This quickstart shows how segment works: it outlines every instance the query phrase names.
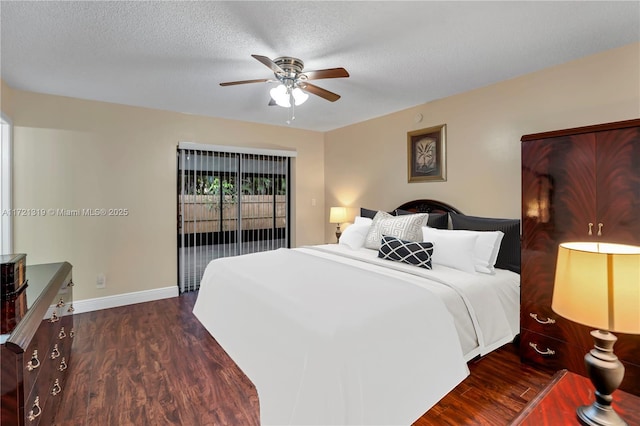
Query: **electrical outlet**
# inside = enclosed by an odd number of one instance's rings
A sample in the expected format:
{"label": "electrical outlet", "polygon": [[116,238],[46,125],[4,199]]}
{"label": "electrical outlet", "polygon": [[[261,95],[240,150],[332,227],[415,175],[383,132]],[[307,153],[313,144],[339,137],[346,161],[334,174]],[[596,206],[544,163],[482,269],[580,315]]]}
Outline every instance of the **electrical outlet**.
{"label": "electrical outlet", "polygon": [[106,288],[106,278],[105,274],[101,273],[99,274],[98,274],[96,282],[96,288]]}

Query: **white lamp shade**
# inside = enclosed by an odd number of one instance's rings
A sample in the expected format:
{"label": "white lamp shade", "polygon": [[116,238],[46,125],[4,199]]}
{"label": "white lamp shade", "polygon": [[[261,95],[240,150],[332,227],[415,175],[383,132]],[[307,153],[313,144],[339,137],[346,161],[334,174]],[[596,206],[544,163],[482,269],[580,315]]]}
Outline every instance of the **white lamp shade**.
{"label": "white lamp shade", "polygon": [[558,254],[552,303],[552,309],[560,315],[570,320],[602,330],[640,335],[640,247],[626,245],[603,243],[560,243]]}
{"label": "white lamp shade", "polygon": [[343,223],[347,221],[347,209],[344,207],[331,207],[330,212],[330,223]]}

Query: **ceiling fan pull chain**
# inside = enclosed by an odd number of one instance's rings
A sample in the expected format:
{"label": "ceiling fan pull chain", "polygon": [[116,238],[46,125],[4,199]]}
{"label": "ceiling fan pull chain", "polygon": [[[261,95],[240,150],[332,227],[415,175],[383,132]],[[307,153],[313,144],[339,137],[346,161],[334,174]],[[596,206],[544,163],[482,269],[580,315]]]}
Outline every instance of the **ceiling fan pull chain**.
{"label": "ceiling fan pull chain", "polygon": [[289,112],[289,118],[286,123],[289,124],[291,124],[294,119],[295,121],[295,104],[292,92],[290,90],[290,108],[288,108]]}

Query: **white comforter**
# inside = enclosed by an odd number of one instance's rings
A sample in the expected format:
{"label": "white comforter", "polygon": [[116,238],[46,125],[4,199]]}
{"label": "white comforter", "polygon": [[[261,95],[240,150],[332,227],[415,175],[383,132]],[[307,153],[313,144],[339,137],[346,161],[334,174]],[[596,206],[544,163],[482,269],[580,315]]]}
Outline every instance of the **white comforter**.
{"label": "white comforter", "polygon": [[[466,307],[469,322],[481,332],[474,351],[483,351],[513,338],[509,325],[502,331],[492,330],[488,318],[488,312],[499,308],[501,301],[484,306],[469,306],[482,298],[464,289],[437,284],[438,291],[416,283],[424,278],[369,263],[333,254],[331,250],[342,251],[338,246],[284,250],[213,260],[205,271],[194,310],[196,316],[256,386],[259,395],[261,424],[266,425],[341,424],[410,425],[469,374],[458,333],[461,327],[444,302],[442,295]],[[432,271],[436,280],[446,281],[447,267]],[[363,258],[372,257],[363,251]]]}

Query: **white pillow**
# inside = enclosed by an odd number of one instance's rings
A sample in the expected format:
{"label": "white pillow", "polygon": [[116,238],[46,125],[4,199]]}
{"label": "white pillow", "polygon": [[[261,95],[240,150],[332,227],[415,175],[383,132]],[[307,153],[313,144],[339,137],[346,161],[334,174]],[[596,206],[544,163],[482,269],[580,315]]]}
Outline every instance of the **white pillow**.
{"label": "white pillow", "polygon": [[357,216],[355,218],[354,224],[359,225],[371,225],[373,221],[373,219],[365,217]]}
{"label": "white pillow", "polygon": [[340,237],[339,242],[340,245],[345,245],[354,250],[358,250],[364,246],[365,240],[371,224],[362,224],[354,223],[346,228]]}
{"label": "white pillow", "polygon": [[381,240],[383,235],[395,237],[408,241],[420,242],[422,238],[422,227],[427,226],[428,214],[415,214],[399,216],[394,216],[380,210],[375,216],[367,234],[364,246],[367,248],[378,250],[381,244]]}
{"label": "white pillow", "polygon": [[476,272],[475,266],[474,249],[479,235],[466,234],[451,232],[451,230],[443,230],[427,227],[423,227],[423,242],[430,242],[434,244],[432,259],[432,263],[446,266],[466,272],[472,273]]}
{"label": "white pillow", "polygon": [[488,274],[495,274],[495,269],[494,267],[504,234],[502,231],[479,231],[457,230],[451,230],[450,232],[473,235],[478,235],[474,251],[475,271]]}

